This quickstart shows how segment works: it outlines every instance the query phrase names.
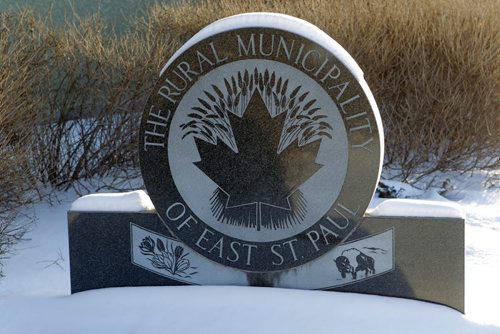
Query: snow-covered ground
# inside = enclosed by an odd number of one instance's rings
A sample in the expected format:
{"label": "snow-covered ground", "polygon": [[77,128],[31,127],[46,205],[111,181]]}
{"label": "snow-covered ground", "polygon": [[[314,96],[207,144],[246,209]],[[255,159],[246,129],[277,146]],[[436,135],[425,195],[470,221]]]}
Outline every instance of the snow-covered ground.
{"label": "snow-covered ground", "polygon": [[[32,208],[38,220],[26,237],[30,240],[18,244],[14,255],[5,262],[4,272],[6,277],[0,280],[0,333],[13,334],[20,333],[147,333],[152,331],[166,333],[310,333],[500,333],[500,190],[498,186],[487,188],[481,185],[485,174],[480,172],[472,176],[451,174],[441,175],[442,179],[449,178],[454,189],[447,191],[446,197],[461,205],[466,212],[466,315],[440,305],[401,299],[345,293],[245,287],[144,287],[103,289],[70,295],[70,290],[66,212],[78,195],[71,192],[59,194],[59,203],[52,205],[41,203]],[[439,199],[435,191],[426,192],[407,189],[406,196],[427,199]]]}

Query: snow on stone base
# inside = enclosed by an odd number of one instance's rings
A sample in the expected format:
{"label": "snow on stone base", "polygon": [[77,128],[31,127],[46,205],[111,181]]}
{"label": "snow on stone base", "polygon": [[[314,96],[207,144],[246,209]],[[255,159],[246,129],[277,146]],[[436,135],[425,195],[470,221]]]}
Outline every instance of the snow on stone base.
{"label": "snow on stone base", "polygon": [[153,211],[155,210],[154,206],[146,192],[142,190],[120,193],[100,193],[92,194],[81,197],[72,203],[70,211],[74,211],[121,212],[130,212]]}
{"label": "snow on stone base", "polygon": [[460,218],[465,219],[465,212],[459,204],[450,201],[446,202],[442,201],[419,199],[388,199],[374,198],[365,214],[374,217],[388,216],[391,217],[397,216],[402,217],[428,217],[451,218]]}
{"label": "snow on stone base", "polygon": [[[375,217],[380,216],[425,217],[436,217],[465,218],[465,212],[459,204],[447,200],[441,197],[435,198],[427,196],[428,199],[387,199],[375,198],[372,200],[366,213],[371,216]],[[114,212],[131,212],[154,211],[154,206],[146,192],[141,189],[136,191],[121,193],[98,193],[84,196],[76,200],[71,206],[71,211]]]}

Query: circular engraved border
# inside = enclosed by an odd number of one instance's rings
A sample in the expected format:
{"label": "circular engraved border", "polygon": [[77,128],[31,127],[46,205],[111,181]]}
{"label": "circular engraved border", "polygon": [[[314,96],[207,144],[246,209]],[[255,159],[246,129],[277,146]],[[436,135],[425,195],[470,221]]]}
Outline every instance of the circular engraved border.
{"label": "circular engraved border", "polygon": [[[371,100],[371,94],[365,83],[358,80],[339,59],[323,47],[298,34],[271,28],[242,28],[215,34],[196,43],[175,58],[164,70],[147,102],[142,118],[139,143],[141,170],[145,185],[159,215],[169,230],[190,248],[209,259],[224,265],[250,272],[265,272],[286,270],[304,264],[326,253],[348,237],[359,225],[372,197],[379,178],[382,150],[382,132],[378,112]],[[178,103],[202,73],[195,74],[186,68],[191,64],[197,64],[197,52],[209,56],[213,64],[205,73],[217,67],[230,62],[247,59],[270,59],[288,64],[308,75],[322,86],[336,104],[346,127],[349,147],[347,172],[344,183],[336,201],[324,216],[309,228],[291,237],[270,242],[252,242],[227,236],[211,228],[196,216],[183,200],[176,188],[170,170],[167,141],[170,124]],[[303,47],[302,56],[288,57],[286,52],[265,56],[251,50],[246,53],[237,42],[255,40],[255,48],[259,49],[259,38],[274,35],[278,42],[281,37],[287,43],[293,42]],[[179,73],[184,73],[185,83],[177,78]],[[309,51],[309,58],[302,60]]]}
{"label": "circular engraved border", "polygon": [[[186,203],[208,225],[226,235],[251,241],[262,242],[285,238],[298,233],[315,223],[333,204],[344,182],[347,166],[347,134],[340,114],[330,96],[312,79],[291,66],[271,60],[252,59],[231,62],[220,66],[201,77],[183,97],[177,108],[177,112],[173,115],[169,133],[168,150],[171,173],[177,188]],[[200,153],[194,138],[187,136],[181,140],[182,135],[193,130],[193,126],[182,129],[181,125],[200,118],[186,115],[195,111],[192,107],[203,107],[198,98],[202,96],[204,103],[216,103],[223,98],[227,101],[227,91],[226,82],[232,86],[232,96],[238,95],[251,79],[254,83],[255,72],[259,69],[264,80],[266,69],[272,69],[268,76],[269,84],[274,74],[274,90],[270,90],[271,95],[276,92],[290,101],[291,92],[296,92],[296,101],[303,97],[302,102],[298,102],[298,106],[311,105],[306,111],[299,113],[309,115],[308,110],[312,110],[315,117],[320,117],[317,122],[328,121],[331,127],[327,131],[331,138],[324,134],[304,147],[314,143],[320,144],[316,153],[315,163],[322,166],[295,189],[300,191],[300,199],[304,205],[301,215],[285,218],[287,228],[276,228],[272,223],[266,226],[261,225],[257,229],[257,220],[254,227],[241,227],[246,224],[225,222],[224,214],[217,216],[212,202],[216,189],[220,189],[217,181],[207,182],[207,175],[196,166]],[[240,106],[232,111],[241,112],[242,108],[246,108],[251,94],[247,93]],[[220,145],[216,148],[222,153],[229,147],[219,138]],[[267,99],[268,106],[273,114],[276,110],[274,100]],[[282,95],[281,86],[278,93],[277,82],[285,82],[287,88]],[[282,132],[290,126],[290,122],[301,122],[296,118],[288,123],[282,122]],[[284,113],[290,114],[296,107],[287,107]],[[292,141],[292,145],[302,139],[297,134]],[[231,73],[243,73],[239,82],[238,75],[231,77]],[[206,95],[206,91],[211,93],[216,102]],[[255,182],[258,175],[246,179]],[[245,73],[242,69],[249,70],[245,83]],[[290,171],[301,170],[292,165]],[[264,93],[259,88],[254,86],[256,92]],[[197,184],[196,191],[192,191],[193,184]],[[268,145],[260,140],[259,145]],[[211,89],[218,86],[218,92]],[[273,221],[266,218],[266,223]],[[273,122],[270,115],[268,121]],[[201,114],[198,109],[197,116]],[[241,86],[236,86],[241,81]]]}

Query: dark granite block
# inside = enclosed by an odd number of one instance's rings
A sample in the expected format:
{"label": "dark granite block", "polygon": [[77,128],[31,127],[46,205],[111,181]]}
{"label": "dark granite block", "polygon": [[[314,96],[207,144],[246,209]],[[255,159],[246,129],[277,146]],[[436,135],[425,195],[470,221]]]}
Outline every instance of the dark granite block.
{"label": "dark granite block", "polygon": [[[166,65],[146,104],[141,122],[139,152],[142,176],[149,195],[162,220],[176,238],[203,256],[222,265],[250,272],[279,271],[303,265],[326,254],[347,238],[360,224],[378,182],[383,154],[383,130],[377,106],[357,64],[338,43],[312,25],[292,17],[267,13],[254,13],[239,17],[233,17],[213,23],[203,34],[194,36]],[[242,28],[241,21],[254,24]]]}
{"label": "dark granite block", "polygon": [[196,284],[205,285],[243,285],[345,291],[418,299],[444,304],[464,311],[464,220],[447,218],[363,217],[379,180],[383,152],[383,128],[376,103],[358,65],[338,43],[309,23],[288,16],[265,13],[252,13],[218,21],[191,39],[168,61],[146,104],[139,134],[139,156],[144,183],[157,213],[93,212],[69,212],[69,227],[72,292],[104,287],[122,286]]}
{"label": "dark granite block", "polygon": [[194,252],[172,236],[155,213],[95,212],[69,212],[70,263],[72,293],[103,287],[200,284],[207,285],[245,285],[311,289],[364,293],[415,299],[443,304],[464,312],[464,223],[463,219],[441,218],[375,217],[366,217],[361,226],[348,240],[320,258],[295,268],[283,271],[260,273],[242,271],[215,263]]}

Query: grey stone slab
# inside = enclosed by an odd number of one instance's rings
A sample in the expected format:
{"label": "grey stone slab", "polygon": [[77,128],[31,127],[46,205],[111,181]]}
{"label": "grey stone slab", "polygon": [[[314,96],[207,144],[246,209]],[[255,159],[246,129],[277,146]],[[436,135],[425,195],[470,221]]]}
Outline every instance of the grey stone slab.
{"label": "grey stone slab", "polygon": [[398,297],[400,292],[408,288],[412,290],[413,298],[448,305],[464,313],[464,294],[465,289],[464,280],[465,252],[464,229],[464,220],[457,218],[398,217],[367,217],[361,226],[352,237],[355,238],[363,234],[374,234],[391,227],[395,229],[394,244],[398,271],[363,283],[359,283],[337,290],[365,293],[376,290],[380,292],[376,294]]}
{"label": "grey stone slab", "polygon": [[418,299],[444,304],[463,312],[464,220],[446,218],[364,217],[378,181],[383,154],[383,130],[377,106],[357,64],[339,44],[311,24],[288,16],[265,13],[253,13],[216,22],[187,42],[167,63],[147,102],[141,122],[139,152],[141,170],[146,188],[157,213],[93,212],[69,212],[69,227],[72,292],[104,287],[124,286],[194,284],[205,285],[243,285],[345,291]]}
{"label": "grey stone slab", "polygon": [[165,233],[166,229],[160,222],[156,214],[130,213],[84,213],[68,212],[68,219],[69,248],[70,256],[71,284],[71,293],[92,289],[111,287],[168,285],[173,284],[177,285],[182,283],[176,282],[144,270],[131,264],[130,237],[130,222],[137,222],[143,226],[159,233]]}
{"label": "grey stone slab", "polygon": [[72,293],[104,287],[200,284],[205,285],[246,285],[353,292],[415,299],[443,304],[464,312],[464,223],[463,219],[441,218],[377,217],[365,217],[363,223],[350,238],[323,256],[298,267],[278,272],[248,272],[225,266],[199,255],[173,236],[155,213],[95,212],[68,212],[69,224],[71,283]]}
{"label": "grey stone slab", "polygon": [[[164,223],[173,235],[204,257],[223,265],[254,272],[280,271],[302,265],[327,253],[344,240],[359,226],[377,184],[383,153],[382,129],[378,109],[357,65],[346,65],[347,52],[331,38],[315,30],[322,38],[321,44],[306,32],[316,27],[294,18],[261,13],[244,16],[247,22],[255,19],[256,25],[217,32],[216,22],[203,37],[190,44],[172,59],[163,71],[145,107],[141,125],[139,151],[142,175],[149,195]],[[276,19],[288,22],[288,29],[280,29],[275,24]],[[314,241],[319,232],[329,236]],[[247,252],[247,256],[235,256],[234,249],[238,252]],[[229,17],[227,24],[238,21]],[[222,247],[222,257],[216,250]],[[281,251],[282,259],[274,254]]]}

